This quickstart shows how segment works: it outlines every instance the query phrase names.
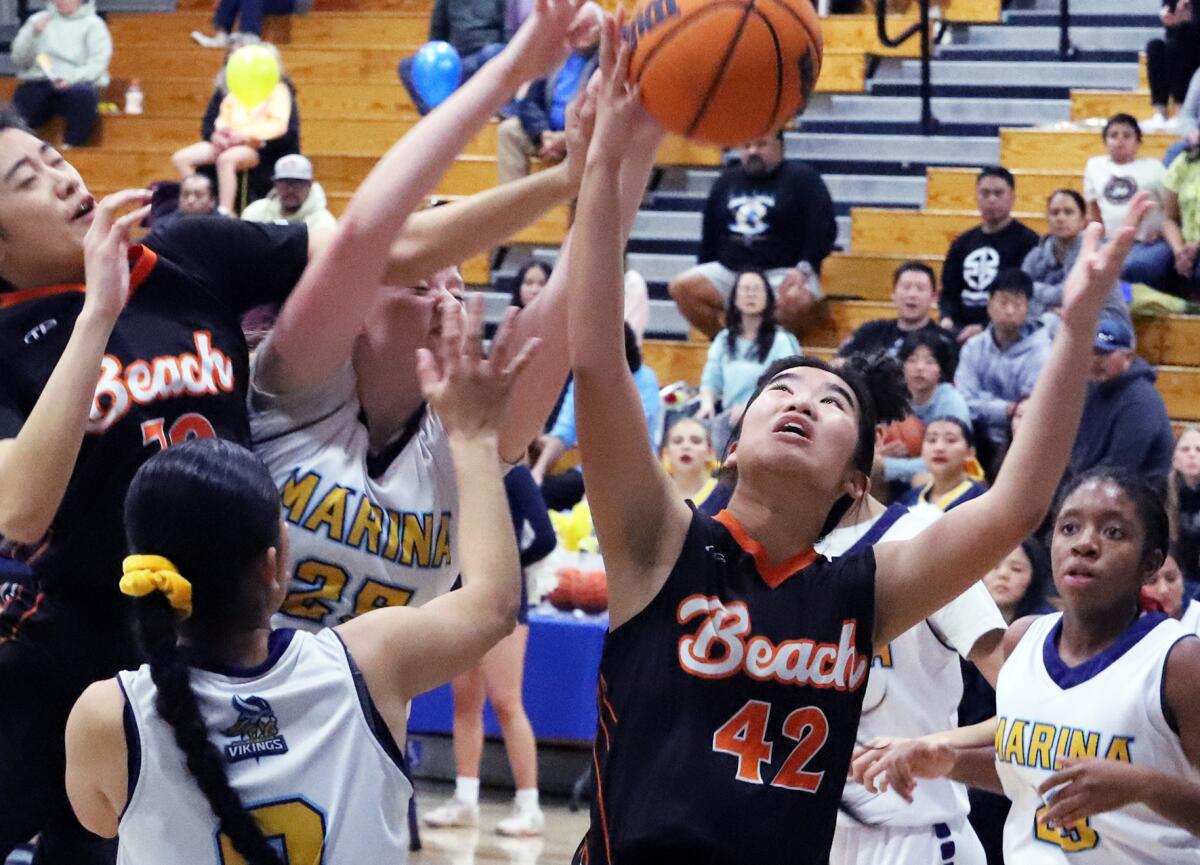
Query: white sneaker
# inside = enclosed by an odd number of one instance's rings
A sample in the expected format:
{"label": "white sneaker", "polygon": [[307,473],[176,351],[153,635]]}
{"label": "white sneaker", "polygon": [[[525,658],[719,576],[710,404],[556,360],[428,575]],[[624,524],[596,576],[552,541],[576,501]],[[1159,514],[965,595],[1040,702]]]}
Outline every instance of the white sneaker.
{"label": "white sneaker", "polygon": [[210,36],[199,31],[192,31],[190,35],[195,42],[202,47],[207,48],[224,48],[228,46],[229,42],[229,37],[227,33],[220,33]]}
{"label": "white sneaker", "polygon": [[496,827],[496,832],[500,835],[510,837],[529,837],[542,835],[544,831],[544,814],[540,808],[525,810],[520,809],[514,806],[510,815],[500,820]]}
{"label": "white sneaker", "polygon": [[1162,126],[1162,131],[1170,133],[1178,133],[1182,131],[1182,120],[1178,114],[1166,120]]}
{"label": "white sneaker", "polygon": [[1167,121],[1164,115],[1160,112],[1156,112],[1153,116],[1142,121],[1139,125],[1144,132],[1158,132],[1163,131],[1166,125]]}
{"label": "white sneaker", "polygon": [[478,824],[479,816],[479,808],[477,804],[468,803],[452,797],[441,805],[422,816],[422,823],[435,828],[468,827],[473,827]]}

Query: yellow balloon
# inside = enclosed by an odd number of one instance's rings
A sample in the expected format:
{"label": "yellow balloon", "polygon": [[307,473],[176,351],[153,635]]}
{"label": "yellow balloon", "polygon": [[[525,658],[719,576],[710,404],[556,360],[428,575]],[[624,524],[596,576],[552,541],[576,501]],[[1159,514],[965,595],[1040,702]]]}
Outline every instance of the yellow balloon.
{"label": "yellow balloon", "polygon": [[229,91],[247,108],[254,108],[267,100],[280,80],[280,71],[278,62],[272,51],[261,45],[248,45],[240,48],[231,55],[226,66],[226,81]]}

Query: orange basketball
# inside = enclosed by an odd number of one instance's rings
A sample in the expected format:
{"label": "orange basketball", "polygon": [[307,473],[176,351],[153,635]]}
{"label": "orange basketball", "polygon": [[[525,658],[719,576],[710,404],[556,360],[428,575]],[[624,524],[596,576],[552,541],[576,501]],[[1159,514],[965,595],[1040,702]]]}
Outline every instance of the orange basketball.
{"label": "orange basketball", "polygon": [[892,423],[884,427],[882,440],[885,444],[894,441],[903,441],[909,457],[919,456],[921,452],[925,428],[925,424],[915,415],[910,415],[903,420]]}
{"label": "orange basketball", "polygon": [[805,107],[818,78],[824,53],[818,16],[810,0],[644,0],[625,28],[625,37],[635,42],[630,64],[630,80],[640,84],[642,99],[648,111],[665,129],[704,143],[722,146],[738,145],[778,130]]}
{"label": "orange basketball", "polygon": [[563,568],[556,571],[557,582],[553,590],[546,597],[556,609],[567,611],[574,609],[576,605],[575,596],[578,587],[582,580],[582,573],[577,568]]}
{"label": "orange basketball", "polygon": [[590,613],[600,613],[608,608],[608,595],[606,575],[603,570],[591,570],[583,573],[576,587],[575,598],[575,605],[584,611]]}

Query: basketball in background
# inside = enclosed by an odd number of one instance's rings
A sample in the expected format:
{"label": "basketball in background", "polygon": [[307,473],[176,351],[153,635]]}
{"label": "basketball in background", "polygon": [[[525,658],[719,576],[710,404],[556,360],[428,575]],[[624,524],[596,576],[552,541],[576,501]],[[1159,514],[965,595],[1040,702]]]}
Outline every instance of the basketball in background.
{"label": "basketball in background", "polygon": [[635,43],[630,62],[630,80],[640,85],[642,99],[649,112],[665,129],[702,143],[731,147],[771,133],[783,126],[804,108],[819,77],[823,54],[821,27],[812,0],[643,0],[625,27],[624,36]]}

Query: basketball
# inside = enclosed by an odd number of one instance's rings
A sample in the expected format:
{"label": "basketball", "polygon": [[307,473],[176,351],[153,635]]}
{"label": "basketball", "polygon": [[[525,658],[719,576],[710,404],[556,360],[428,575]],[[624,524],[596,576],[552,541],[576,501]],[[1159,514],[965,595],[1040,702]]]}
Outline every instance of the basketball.
{"label": "basketball", "polygon": [[630,81],[640,85],[642,99],[649,113],[667,130],[703,143],[731,147],[775,132],[805,107],[820,73],[823,51],[819,19],[810,0],[644,0],[625,29],[625,36],[635,44],[630,60]]}
{"label": "basketball", "polygon": [[925,424],[915,415],[910,415],[903,420],[891,423],[883,428],[882,442],[886,444],[895,441],[901,441],[905,446],[909,457],[919,456],[921,452],[925,428]]}

